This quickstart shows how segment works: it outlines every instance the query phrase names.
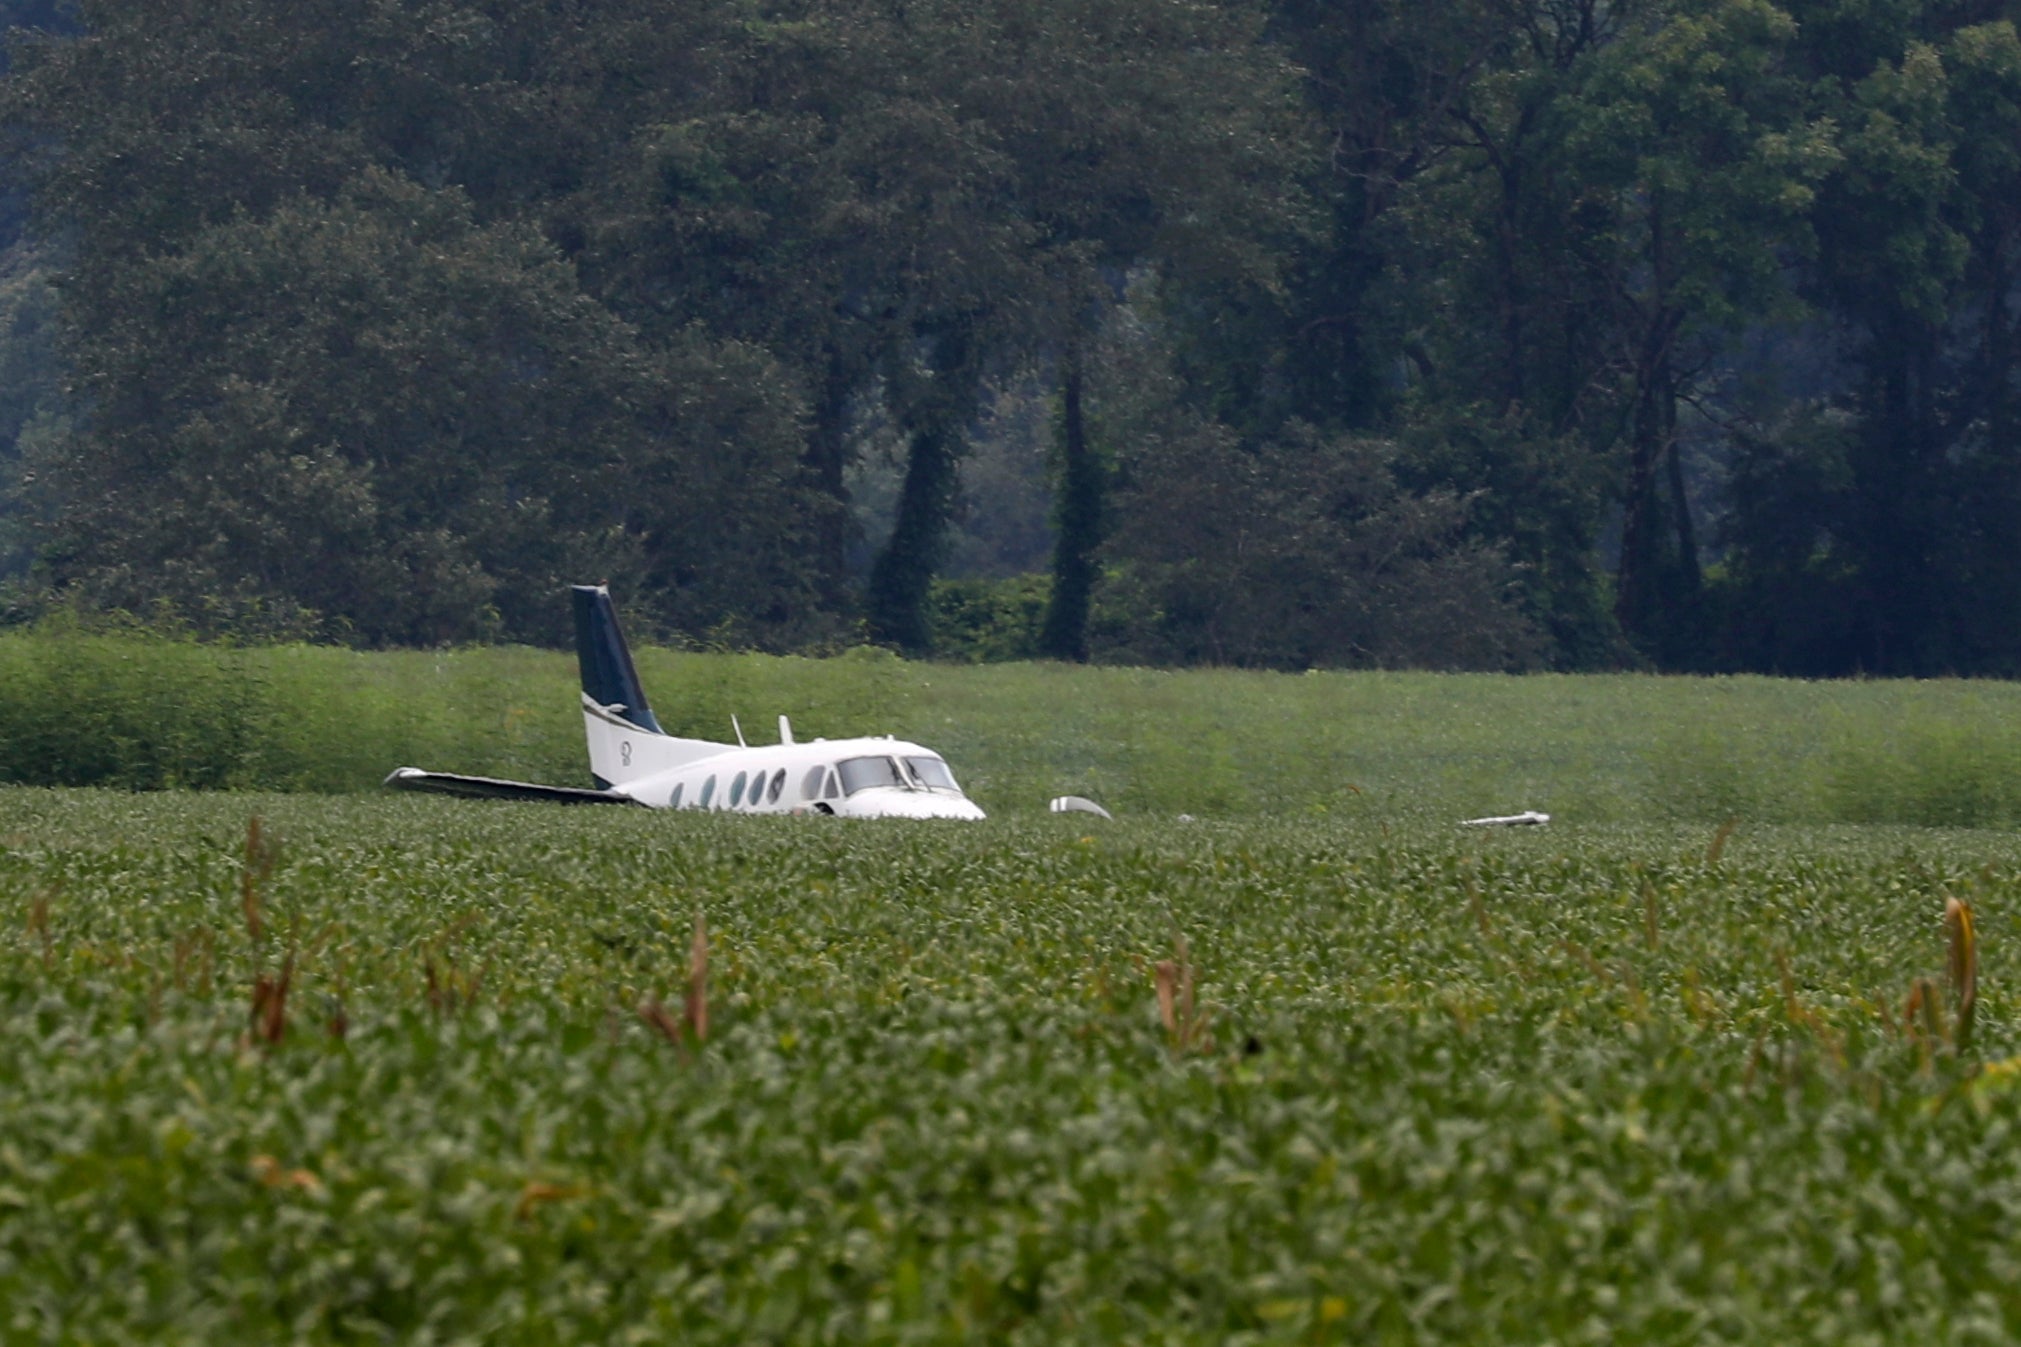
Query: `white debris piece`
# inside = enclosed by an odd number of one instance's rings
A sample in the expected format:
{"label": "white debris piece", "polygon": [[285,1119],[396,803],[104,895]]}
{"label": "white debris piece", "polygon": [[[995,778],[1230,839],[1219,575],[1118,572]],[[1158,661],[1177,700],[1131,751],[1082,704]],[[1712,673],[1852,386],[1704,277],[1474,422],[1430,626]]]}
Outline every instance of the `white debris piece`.
{"label": "white debris piece", "polygon": [[1497,826],[1542,826],[1550,823],[1550,815],[1536,811],[1526,811],[1520,814],[1505,816],[1494,816],[1463,820],[1460,826],[1482,827]]}
{"label": "white debris piece", "polygon": [[1112,819],[1112,815],[1100,805],[1086,798],[1077,796],[1062,796],[1051,799],[1049,807],[1052,813],[1078,812],[1094,814],[1106,819]]}

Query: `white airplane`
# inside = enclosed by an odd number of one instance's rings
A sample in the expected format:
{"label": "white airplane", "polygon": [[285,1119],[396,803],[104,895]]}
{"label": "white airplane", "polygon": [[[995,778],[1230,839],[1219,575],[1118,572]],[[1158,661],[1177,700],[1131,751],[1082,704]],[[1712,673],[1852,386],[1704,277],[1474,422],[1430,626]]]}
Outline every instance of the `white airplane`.
{"label": "white airplane", "polygon": [[401,767],[385,778],[389,787],[472,798],[521,798],[566,803],[600,803],[767,814],[811,813],[850,817],[983,819],[984,812],[962,792],[943,758],[926,747],[887,736],[796,743],[787,716],[779,716],[780,744],[760,747],[727,744],[666,735],[650,710],[606,586],[572,586],[583,710],[594,789],[570,788]]}

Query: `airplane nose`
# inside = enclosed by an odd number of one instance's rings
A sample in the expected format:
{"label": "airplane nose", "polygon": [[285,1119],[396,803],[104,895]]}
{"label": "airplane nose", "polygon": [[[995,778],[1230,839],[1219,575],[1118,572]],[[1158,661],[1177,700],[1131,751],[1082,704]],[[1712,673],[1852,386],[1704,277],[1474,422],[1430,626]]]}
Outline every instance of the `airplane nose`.
{"label": "airplane nose", "polygon": [[842,803],[838,812],[850,817],[873,818],[879,817],[923,819],[940,818],[967,820],[981,820],[987,816],[974,802],[961,795],[923,792],[911,790],[875,788],[861,791]]}
{"label": "airplane nose", "polygon": [[890,811],[896,816],[915,818],[939,818],[969,820],[980,820],[986,816],[980,807],[964,797],[936,796],[921,797],[915,796],[898,810]]}
{"label": "airplane nose", "polygon": [[964,797],[942,801],[946,811],[934,816],[971,820],[980,820],[987,817],[980,807]]}

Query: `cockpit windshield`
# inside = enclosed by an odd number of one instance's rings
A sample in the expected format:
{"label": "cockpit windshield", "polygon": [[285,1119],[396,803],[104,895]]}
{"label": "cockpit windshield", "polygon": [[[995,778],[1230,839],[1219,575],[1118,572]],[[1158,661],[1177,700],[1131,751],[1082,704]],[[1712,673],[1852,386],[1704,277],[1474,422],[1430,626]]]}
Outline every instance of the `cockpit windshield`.
{"label": "cockpit windshield", "polygon": [[934,756],[909,756],[903,760],[920,786],[930,789],[960,790],[944,760]]}
{"label": "cockpit windshield", "polygon": [[878,787],[903,787],[907,784],[900,771],[896,759],[886,756],[867,756],[842,760],[837,765],[845,795],[853,795],[864,789]]}

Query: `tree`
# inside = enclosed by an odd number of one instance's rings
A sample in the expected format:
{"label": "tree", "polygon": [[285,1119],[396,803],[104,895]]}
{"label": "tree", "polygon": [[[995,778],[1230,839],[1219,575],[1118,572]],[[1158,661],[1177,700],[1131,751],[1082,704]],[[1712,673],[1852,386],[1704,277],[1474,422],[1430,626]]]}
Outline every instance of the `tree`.
{"label": "tree", "polygon": [[34,491],[34,481],[21,479],[24,445],[32,455],[38,443],[62,433],[67,422],[57,350],[57,302],[48,269],[32,245],[21,243],[0,253],[0,577],[18,574],[32,561],[32,540],[24,526]]}
{"label": "tree", "polygon": [[[475,225],[460,198],[373,171],[331,205],[303,200],[204,233],[177,256],[123,267],[104,298],[125,320],[88,335],[76,347],[93,422],[41,470],[64,483],[51,574],[119,607],[164,600],[195,616],[218,604],[318,613],[366,643],[429,644],[494,635],[555,640],[563,629],[553,596],[571,579],[608,575],[681,587],[674,611],[692,631],[737,619],[752,588],[788,602],[805,569],[794,563],[790,523],[752,536],[727,525],[754,512],[729,505],[733,496],[790,496],[791,475],[763,465],[765,451],[797,460],[795,425],[742,392],[728,401],[708,383],[766,376],[763,359],[698,346],[679,360],[641,350],[623,325],[577,293],[567,269],[524,229]],[[692,465],[739,461],[734,483],[711,482]]]}
{"label": "tree", "polygon": [[[666,62],[640,55],[638,106],[620,119],[635,129],[579,200],[602,227],[583,231],[587,283],[650,332],[691,317],[775,351],[799,376],[811,409],[806,461],[831,497],[841,500],[853,410],[875,398],[908,444],[897,526],[881,548],[865,596],[871,632],[910,650],[924,648],[926,587],[939,564],[963,439],[986,379],[1038,363],[1063,368],[1117,277],[1146,254],[1185,264],[1250,248],[1251,224],[1274,190],[1258,171],[1278,150],[1260,126],[1282,113],[1274,59],[1253,46],[1254,18],[1233,5],[1096,0],[974,4],[851,2],[779,5],[765,22],[702,35]],[[637,50],[659,51],[659,10],[640,1]],[[822,553],[840,574],[845,537],[826,536]]]}
{"label": "tree", "polygon": [[580,62],[607,75],[596,87],[609,137],[580,190],[558,205],[558,233],[577,244],[586,285],[655,339],[694,323],[773,351],[795,374],[809,410],[804,456],[809,476],[835,506],[810,544],[831,582],[827,601],[839,606],[847,540],[842,513],[852,414],[865,399],[881,398],[915,444],[919,470],[885,584],[908,594],[930,570],[952,483],[951,470],[985,358],[1000,357],[988,295],[1020,296],[1025,284],[1014,267],[1023,225],[991,206],[1002,181],[982,123],[953,105],[941,90],[955,16],[941,7],[855,3],[780,5],[764,23],[708,25],[675,16],[687,7],[637,0],[586,37]]}
{"label": "tree", "polygon": [[1151,296],[1139,293],[1128,311],[1135,321],[1113,324],[1091,353],[1090,381],[1110,390],[1100,415],[1101,433],[1116,446],[1118,486],[1090,646],[1096,657],[1158,664],[1205,663],[1281,668],[1350,667],[1518,668],[1531,666],[1542,653],[1538,632],[1522,611],[1518,573],[1498,547],[1468,538],[1468,513],[1478,502],[1448,490],[1409,491],[1396,480],[1394,444],[1288,423],[1279,435],[1257,440],[1187,404],[1171,331],[1144,317],[1159,312]]}
{"label": "tree", "polygon": [[1763,0],[1668,0],[1596,54],[1586,86],[1564,108],[1568,157],[1583,191],[1582,208],[1604,213],[1610,223],[1596,238],[1615,336],[1611,372],[1621,388],[1627,446],[1621,548],[1615,583],[1616,611],[1623,627],[1663,663],[1675,667],[1690,663],[1705,641],[1694,612],[1700,584],[1699,549],[1681,462],[1678,416],[1681,403],[1700,395],[1717,356],[1747,328],[1791,311],[1787,264],[1807,251],[1815,186],[1837,159],[1830,122],[1808,120],[1800,85],[1785,75],[1783,51],[1796,33],[1790,18]]}
{"label": "tree", "polygon": [[[1441,96],[1386,210],[1392,255],[1417,309],[1398,346],[1412,374],[1398,410],[1399,469],[1413,486],[1485,493],[1474,514],[1479,537],[1501,539],[1524,565],[1532,610],[1552,632],[1562,660],[1577,664],[1616,658],[1613,630],[1623,630],[1660,664],[1690,664],[1703,637],[1694,613],[1700,554],[1679,452],[1679,408],[1704,403],[1721,358],[1745,332],[1792,309],[1787,267],[1807,247],[1806,207],[1832,156],[1828,125],[1808,115],[1801,87],[1783,72],[1792,27],[1785,14],[1758,0],[1642,0],[1629,4],[1538,2],[1501,7],[1473,20],[1468,42],[1431,69],[1463,70],[1434,84]],[[1611,615],[1603,609],[1599,551],[1610,507],[1622,520]]]}
{"label": "tree", "polygon": [[1052,568],[1052,580],[1039,640],[1040,654],[1056,659],[1085,663],[1089,655],[1087,629],[1099,573],[1097,551],[1103,536],[1108,463],[1098,447],[1090,444],[1085,404],[1086,380],[1079,352],[1069,353],[1061,381],[1058,441],[1060,462],[1057,478],[1055,519],[1058,533]]}
{"label": "tree", "polygon": [[1428,24],[1421,8],[1380,0],[1321,5],[1279,0],[1272,32],[1305,66],[1310,101],[1322,122],[1328,151],[1313,182],[1328,211],[1323,234],[1292,261],[1285,303],[1231,296],[1201,305],[1181,340],[1180,367],[1196,404],[1260,437],[1299,417],[1343,432],[1392,436],[1399,447],[1392,468],[1413,491],[1449,490],[1470,498],[1468,532],[1519,560],[1528,609],[1551,636],[1557,660],[1577,666],[1611,662],[1617,652],[1597,554],[1606,511],[1606,436],[1595,433],[1594,372],[1607,357],[1587,260],[1596,223],[1573,209],[1576,186],[1560,168],[1562,131],[1552,120],[1595,51],[1612,37],[1624,7],[1592,1],[1457,4]]}
{"label": "tree", "polygon": [[1467,501],[1449,492],[1399,492],[1379,442],[1323,438],[1295,427],[1287,439],[1244,448],[1224,429],[1201,423],[1181,442],[1160,444],[1152,471],[1132,478],[1110,555],[1120,570],[1117,587],[1135,598],[1130,608],[1149,617],[1125,627],[1122,650],[1134,658],[1256,667],[1399,667],[1507,670],[1531,666],[1538,654],[1538,638],[1516,602],[1515,574],[1497,550],[1463,538]]}
{"label": "tree", "polygon": [[1396,362],[1425,355],[1409,335],[1409,308],[1423,297],[1398,284],[1393,270],[1405,248],[1398,231],[1398,208],[1417,179],[1435,168],[1453,151],[1456,115],[1508,43],[1506,7],[1469,0],[1443,6],[1435,23],[1407,0],[1277,0],[1268,32],[1300,69],[1321,152],[1302,165],[1307,188],[1321,209],[1315,230],[1289,261],[1290,279],[1280,295],[1220,306],[1221,341],[1282,347],[1274,362],[1240,362],[1240,347],[1211,362],[1229,371],[1215,379],[1230,420],[1252,428],[1275,425],[1289,415],[1360,431],[1385,426],[1397,413]]}
{"label": "tree", "polygon": [[2013,672],[2021,667],[2021,645],[2009,619],[2021,595],[2021,441],[2016,422],[2021,322],[2015,306],[2021,227],[2021,48],[2011,19],[1982,22],[1988,7],[1929,2],[1895,7],[1795,6],[1805,34],[1800,52],[1818,112],[1839,123],[1843,160],[1820,187],[1815,217],[1819,247],[1804,288],[1836,333],[1827,386],[1758,423],[1745,443],[1742,484],[1759,499],[1791,502],[1787,510],[1742,507],[1733,523],[1732,602],[1745,620],[1733,635],[1736,660],[1805,673]]}
{"label": "tree", "polygon": [[[501,151],[483,113],[520,105],[510,80],[539,6],[292,6],[249,0],[222,7],[139,7],[102,0],[87,5],[88,37],[37,51],[11,89],[15,124],[30,133],[47,227],[69,250],[62,291],[83,426],[48,452],[40,477],[55,497],[47,575],[113,604],[165,602],[201,617],[253,607],[309,613],[356,640],[420,644],[483,635],[558,637],[554,589],[588,575],[631,575],[654,587],[644,612],[697,634],[775,643],[803,638],[814,613],[804,538],[819,517],[798,470],[797,403],[764,353],[685,330],[648,342],[580,289],[575,273],[515,210],[546,198]],[[484,183],[488,202],[421,177]]]}
{"label": "tree", "polygon": [[1088,380],[1088,353],[1133,278],[1153,276],[1168,289],[1187,285],[1277,291],[1290,238],[1302,227],[1307,206],[1297,175],[1310,154],[1309,127],[1294,103],[1293,70],[1261,39],[1262,12],[1237,5],[1144,5],[1124,0],[1057,0],[1049,12],[1024,5],[1000,6],[992,51],[1011,44],[1018,54],[1009,76],[1001,59],[979,64],[983,77],[962,97],[1001,129],[1020,212],[1029,218],[1043,286],[1034,297],[1041,309],[1033,336],[1058,388],[1057,541],[1041,648],[1055,658],[1084,659],[1111,464],[1090,430],[1090,408],[1100,397]]}

